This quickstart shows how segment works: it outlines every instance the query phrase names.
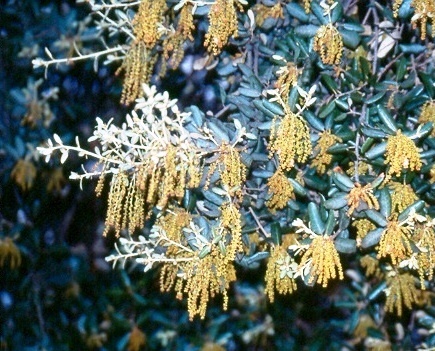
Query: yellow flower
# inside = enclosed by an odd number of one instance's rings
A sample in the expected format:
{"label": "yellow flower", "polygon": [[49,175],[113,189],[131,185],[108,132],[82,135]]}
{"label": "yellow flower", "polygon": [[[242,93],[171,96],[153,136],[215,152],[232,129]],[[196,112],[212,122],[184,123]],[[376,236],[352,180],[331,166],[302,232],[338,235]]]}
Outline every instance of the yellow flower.
{"label": "yellow flower", "polygon": [[218,55],[226,44],[231,36],[237,37],[238,31],[237,15],[235,7],[234,0],[215,0],[212,5],[209,14],[209,29],[205,36],[204,46],[206,47],[208,51],[214,55]]}
{"label": "yellow flower", "polygon": [[170,264],[175,270],[176,278],[178,281],[175,285],[175,290],[177,293],[177,298],[182,299],[185,293],[187,295],[187,299],[189,318],[191,321],[198,314],[202,320],[205,318],[208,302],[212,298],[217,294],[222,294],[223,298],[223,309],[226,310],[228,303],[228,297],[227,293],[230,283],[236,280],[235,269],[233,263],[228,261],[220,252],[217,248],[213,248],[210,254],[201,259],[190,261],[179,267]]}
{"label": "yellow flower", "polygon": [[361,242],[363,238],[367,235],[367,233],[375,229],[376,227],[370,220],[363,218],[364,219],[359,219],[355,220],[352,224],[352,226],[356,228],[357,234],[356,238],[357,244],[359,247],[361,244]]}
{"label": "yellow flower", "polygon": [[403,0],[393,0],[393,4],[392,6],[394,17],[397,18],[399,9],[401,5],[403,2]]}
{"label": "yellow flower", "polygon": [[230,196],[236,196],[240,198],[242,195],[242,187],[246,178],[246,166],[242,162],[239,151],[229,144],[223,143],[220,148],[218,160],[213,163],[210,166],[208,174],[208,180],[217,168],[219,169],[221,182],[225,190],[229,192]]}
{"label": "yellow flower", "polygon": [[11,173],[11,177],[20,188],[24,191],[30,190],[32,187],[37,174],[36,168],[32,162],[22,159],[17,161]]}
{"label": "yellow flower", "polygon": [[429,18],[433,28],[435,25],[435,2],[432,0],[412,0],[411,5],[414,9],[415,13],[411,20],[414,30],[417,26],[420,21],[421,38],[423,41],[426,37],[426,26]]}
{"label": "yellow flower", "polygon": [[146,342],[146,335],[136,326],[134,326],[130,334],[128,346],[128,351],[138,351],[142,349],[145,346]]}
{"label": "yellow flower", "polygon": [[391,207],[392,211],[396,211],[397,213],[401,213],[405,208],[413,204],[418,198],[412,188],[409,184],[402,184],[398,182],[389,182],[388,185],[393,191],[391,195],[392,206]]}
{"label": "yellow flower", "polygon": [[137,42],[143,42],[148,49],[153,48],[156,43],[160,38],[161,34],[158,29],[159,27],[159,23],[163,23],[163,17],[164,13],[167,9],[166,2],[165,0],[141,0],[138,11],[133,20],[133,31]]}
{"label": "yellow flower", "polygon": [[316,168],[319,174],[324,174],[327,166],[331,163],[332,159],[332,155],[326,152],[329,148],[338,142],[341,142],[341,138],[338,137],[332,134],[330,130],[325,130],[319,134],[319,139],[314,149],[314,154],[315,156],[311,164],[312,166]]}
{"label": "yellow flower", "polygon": [[159,72],[159,76],[162,77],[166,75],[168,64],[171,69],[175,70],[180,64],[184,57],[184,50],[183,45],[186,39],[177,31],[170,31],[167,36],[163,41],[162,45],[163,49],[161,67]]}
{"label": "yellow flower", "polygon": [[269,188],[269,191],[272,195],[270,199],[266,202],[266,206],[273,212],[276,210],[284,208],[289,200],[294,198],[293,186],[289,181],[281,169],[282,168],[278,168],[274,175],[269,179],[267,184]]}
{"label": "yellow flower", "polygon": [[376,328],[376,325],[372,318],[367,314],[363,314],[359,316],[358,323],[353,333],[355,337],[364,339],[367,337],[369,328]]}
{"label": "yellow flower", "polygon": [[317,32],[314,38],[313,48],[320,56],[324,64],[329,64],[331,65],[340,63],[343,49],[343,41],[341,35],[331,22],[326,25],[322,25]]}
{"label": "yellow flower", "polygon": [[366,276],[373,276],[379,279],[383,276],[382,272],[379,266],[379,260],[369,255],[364,255],[360,260],[361,267],[365,269],[365,272]]}
{"label": "yellow flower", "polygon": [[294,167],[295,161],[298,162],[304,163],[311,154],[312,150],[310,139],[309,129],[305,121],[291,112],[288,112],[281,121],[279,127],[276,127],[276,121],[275,119],[271,131],[270,141],[269,145],[270,155],[271,158],[275,152],[277,154],[280,162],[280,166],[283,171],[289,171]]}
{"label": "yellow flower", "polygon": [[413,141],[408,137],[402,134],[400,129],[397,133],[398,134],[388,137],[386,148],[386,158],[385,162],[389,167],[386,179],[387,182],[393,175],[400,176],[403,169],[412,171],[415,170],[420,170],[422,163],[421,163],[419,151]]}
{"label": "yellow flower", "polygon": [[371,166],[364,162],[364,161],[360,161],[359,160],[357,169],[356,171],[354,162],[349,162],[349,167],[346,173],[351,176],[355,176],[356,174],[360,175],[364,175],[369,174],[372,172]]}
{"label": "yellow flower", "polygon": [[89,350],[97,349],[102,348],[104,344],[107,340],[107,334],[103,332],[100,333],[94,332],[92,333],[86,337],[86,345]]}
{"label": "yellow flower", "polygon": [[397,264],[401,261],[409,257],[412,253],[410,242],[410,238],[411,232],[410,228],[400,224],[396,219],[393,219],[388,222],[387,227],[382,233],[379,245],[377,258],[380,259],[380,258],[390,256],[393,266]]}
{"label": "yellow flower", "polygon": [[283,9],[283,5],[279,2],[272,6],[268,6],[261,4],[256,4],[253,9],[253,10],[255,14],[255,19],[256,23],[258,26],[262,26],[266,19],[269,18],[273,18],[277,19],[279,18],[284,19]]}
{"label": "yellow flower", "polygon": [[340,258],[334,244],[333,239],[329,236],[316,236],[312,241],[309,247],[302,257],[299,267],[303,272],[304,277],[308,273],[310,276],[308,282],[309,284],[314,283],[322,284],[322,287],[326,287],[330,279],[334,279],[338,276],[341,281],[344,278]]}
{"label": "yellow flower", "polygon": [[284,103],[288,103],[289,93],[291,88],[297,85],[298,75],[299,77],[299,71],[293,62],[288,62],[285,66],[281,67],[277,72],[278,78],[275,84],[276,88],[280,90],[279,91],[281,97]]}
{"label": "yellow flower", "polygon": [[435,181],[435,163],[431,168],[429,174],[430,174],[430,178],[429,181],[432,185]]}
{"label": "yellow flower", "polygon": [[[425,103],[422,108],[420,114],[418,121],[418,122],[422,124],[424,123],[431,122],[435,124],[435,100],[430,100]],[[435,135],[435,128],[433,128],[431,132],[431,136],[434,137]]]}
{"label": "yellow flower", "polygon": [[371,209],[379,210],[379,204],[377,198],[373,194],[373,189],[370,184],[366,184],[363,188],[360,183],[355,183],[355,185],[346,196],[349,209],[347,213],[350,216],[356,208],[360,205],[361,201],[365,202],[370,210]]}
{"label": "yellow flower", "polygon": [[173,208],[169,208],[164,215],[160,216],[156,221],[155,227],[156,226],[164,230],[168,238],[176,242],[181,242],[182,238],[182,229],[188,226],[192,219],[192,216],[185,209],[177,207]]}
{"label": "yellow flower", "polygon": [[425,290],[424,276],[426,276],[429,281],[433,281],[435,266],[435,231],[433,227],[432,219],[428,216],[425,223],[419,223],[415,225],[414,240],[416,244],[420,251],[417,255],[418,269],[421,285],[421,289]]}
{"label": "yellow flower", "polygon": [[190,3],[186,3],[188,4],[183,5],[179,17],[179,19],[177,27],[177,31],[181,34],[183,38],[188,39],[191,41],[195,41],[193,37],[192,32],[195,28],[195,26],[193,22],[193,5]]}
{"label": "yellow flower", "polygon": [[266,284],[265,293],[271,302],[274,302],[275,294],[275,290],[280,294],[290,294],[297,289],[297,286],[294,277],[298,267],[297,263],[291,258],[286,249],[286,245],[284,243],[283,245],[272,247],[271,251],[271,255],[268,259],[265,277]]}
{"label": "yellow flower", "polygon": [[309,13],[310,9],[310,6],[311,0],[303,0],[304,8],[306,13]]}
{"label": "yellow flower", "polygon": [[63,172],[62,168],[56,168],[51,172],[48,183],[46,188],[48,192],[54,192],[59,193],[65,185],[67,181],[66,180],[63,174]]}
{"label": "yellow flower", "polygon": [[0,239],[0,267],[4,267],[5,263],[5,262],[9,261],[9,265],[11,269],[13,269],[18,268],[21,264],[21,254],[18,248],[15,244],[11,238],[7,237],[3,239]]}
{"label": "yellow flower", "polygon": [[218,344],[216,343],[209,342],[205,343],[201,349],[201,351],[225,351],[225,348]]}
{"label": "yellow flower", "polygon": [[226,250],[225,259],[232,262],[235,258],[237,252],[243,251],[242,236],[242,231],[241,216],[240,212],[233,203],[226,202],[221,207],[221,228],[224,229],[223,235],[227,232],[226,246]]}
{"label": "yellow flower", "polygon": [[417,302],[418,297],[417,294],[417,290],[415,286],[414,277],[409,273],[404,273],[400,274],[395,272],[391,272],[393,273],[386,279],[387,283],[387,287],[385,290],[386,296],[385,310],[390,313],[394,313],[395,309],[398,316],[401,317],[403,310],[403,305],[409,309],[411,309],[413,304]]}
{"label": "yellow flower", "polygon": [[153,72],[154,66],[158,57],[151,54],[151,52],[141,40],[132,44],[122,64],[116,72],[117,75],[124,71],[125,71],[125,75],[123,84],[123,88],[121,96],[121,103],[126,105],[130,104],[143,95],[143,90],[142,85],[148,82]]}

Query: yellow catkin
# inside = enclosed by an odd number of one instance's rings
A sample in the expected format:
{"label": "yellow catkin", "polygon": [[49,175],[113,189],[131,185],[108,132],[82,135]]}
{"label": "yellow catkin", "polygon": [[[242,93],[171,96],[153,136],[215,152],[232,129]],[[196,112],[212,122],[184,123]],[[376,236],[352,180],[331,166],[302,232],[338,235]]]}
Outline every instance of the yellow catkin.
{"label": "yellow catkin", "polygon": [[375,277],[379,279],[383,276],[383,274],[380,268],[379,264],[379,260],[369,255],[364,255],[360,260],[360,264],[361,266],[365,271],[366,276],[370,277],[371,276]]}
{"label": "yellow catkin", "polygon": [[390,313],[396,313],[399,317],[402,316],[403,310],[403,306],[409,309],[412,309],[412,305],[416,303],[418,298],[417,294],[417,290],[415,286],[414,277],[409,273],[405,273],[399,274],[395,272],[386,279],[387,283],[387,287],[385,291],[386,295],[385,310]]}
{"label": "yellow catkin", "polygon": [[119,236],[122,228],[123,230],[122,223],[123,204],[127,191],[129,182],[126,174],[122,172],[114,175],[112,179],[108,199],[108,207],[105,224],[106,226],[103,235],[106,236],[109,231],[112,227],[115,231],[116,236]]}
{"label": "yellow catkin", "polygon": [[325,130],[319,134],[319,138],[316,145],[314,149],[314,154],[315,156],[311,164],[316,169],[319,174],[323,174],[326,172],[327,166],[329,166],[332,160],[332,155],[327,152],[329,148],[338,142],[341,142],[341,138],[338,137],[331,133],[331,130]]}
{"label": "yellow catkin", "polygon": [[337,65],[340,63],[342,55],[343,47],[343,41],[341,35],[331,22],[326,25],[322,25],[317,32],[314,38],[313,49],[320,55],[321,59],[324,64]]}
{"label": "yellow catkin", "polygon": [[414,234],[413,239],[420,251],[417,255],[418,269],[419,276],[422,290],[425,290],[425,276],[430,281],[432,281],[434,276],[435,264],[435,231],[432,224],[432,219],[428,216],[426,223],[419,223],[415,225]]}
{"label": "yellow catkin", "polygon": [[357,246],[361,245],[362,238],[363,240],[367,233],[375,229],[376,229],[376,227],[370,220],[363,218],[364,219],[359,219],[355,220],[352,224],[353,227],[356,228],[357,234],[356,236]]}
{"label": "yellow catkin", "polygon": [[377,258],[390,257],[392,264],[396,265],[405,259],[409,257],[412,253],[410,242],[410,229],[406,227],[400,225],[396,219],[393,219],[388,222],[387,227],[382,233],[379,245]]}
{"label": "yellow catkin", "polygon": [[280,209],[284,208],[289,200],[294,199],[294,195],[293,186],[287,178],[282,170],[279,167],[272,177],[268,180],[267,184],[269,188],[269,192],[271,195],[270,199],[266,202],[266,206],[273,212]]}
{"label": "yellow catkin", "polygon": [[411,20],[412,25],[414,29],[420,24],[421,35],[420,36],[423,41],[426,37],[427,31],[427,26],[428,20],[430,20],[433,28],[435,25],[435,2],[432,0],[412,0],[411,5],[414,9],[415,13]]}
{"label": "yellow catkin", "polygon": [[330,279],[335,279],[338,274],[339,279],[343,279],[344,277],[339,255],[335,247],[333,240],[330,236],[316,236],[312,241],[309,247],[302,257],[301,261],[299,266],[305,271],[305,267],[309,267],[309,276],[308,284],[317,283],[322,285],[322,287],[326,287]]}
{"label": "yellow catkin", "polygon": [[268,146],[271,158],[275,152],[278,156],[280,166],[283,171],[290,171],[294,166],[295,162],[305,163],[312,152],[309,129],[305,121],[291,112],[288,112],[281,121],[278,127],[276,125],[276,118],[274,121],[271,130],[270,142]]}
{"label": "yellow catkin", "polygon": [[393,212],[401,213],[404,209],[413,204],[418,198],[411,186],[408,184],[404,184],[397,182],[388,182],[388,187],[393,190],[391,196],[391,208]]}
{"label": "yellow catkin", "polygon": [[127,351],[138,351],[143,349],[143,348],[146,344],[146,335],[136,326],[134,326],[130,333],[129,339],[128,342],[128,346]]}
{"label": "yellow catkin", "polygon": [[359,317],[357,325],[353,332],[354,337],[365,339],[367,337],[369,328],[376,329],[376,325],[372,318],[367,314],[361,314]]}
{"label": "yellow catkin", "polygon": [[163,229],[167,237],[172,240],[176,242],[182,242],[182,229],[188,226],[193,217],[184,209],[176,207],[172,208],[168,209],[164,215],[158,218],[155,225]]}
{"label": "yellow catkin", "polygon": [[52,192],[59,193],[65,185],[67,181],[64,176],[62,168],[56,168],[50,172],[49,179],[46,188],[48,192]]}
{"label": "yellow catkin", "polygon": [[242,162],[239,151],[231,145],[223,143],[218,151],[219,155],[217,161],[211,164],[208,173],[207,187],[211,176],[217,170],[219,170],[221,182],[225,190],[232,196],[239,198],[242,196],[242,187],[246,179],[246,166]]}
{"label": "yellow catkin", "polygon": [[149,49],[153,48],[161,36],[161,32],[158,31],[159,23],[162,23],[164,14],[167,9],[166,0],[141,0],[138,11],[133,20],[133,32],[136,38],[136,41],[144,44]]}
{"label": "yellow catkin", "polygon": [[370,174],[371,170],[371,169],[370,165],[369,165],[363,161],[359,161],[358,164],[357,168],[355,168],[355,163],[353,162],[349,162],[349,167],[346,173],[351,176],[355,176],[356,174],[361,175],[363,175]]}
{"label": "yellow catkin", "polygon": [[275,85],[279,92],[282,99],[284,103],[288,103],[289,93],[291,88],[297,85],[297,81],[299,76],[299,71],[293,62],[288,62],[285,66],[280,68],[277,72],[278,78]]}
{"label": "yellow catkin", "polygon": [[[419,117],[418,122],[422,124],[424,123],[431,122],[435,124],[435,100],[430,100],[425,103],[422,108]],[[435,128],[433,128],[431,132],[431,136],[435,138]]]}
{"label": "yellow catkin", "polygon": [[297,286],[294,277],[294,273],[297,269],[297,265],[287,252],[286,245],[272,247],[271,251],[271,255],[268,259],[265,277],[266,284],[265,293],[269,297],[270,302],[274,302],[275,295],[275,291],[282,295],[290,294],[296,290]]}
{"label": "yellow catkin", "polygon": [[379,210],[379,204],[377,198],[373,194],[373,189],[369,183],[362,187],[359,183],[356,183],[354,188],[352,188],[347,196],[346,196],[349,208],[347,215],[351,215],[355,209],[356,209],[360,206],[361,202],[365,203],[369,209]]}
{"label": "yellow catkin", "polygon": [[393,14],[396,19],[398,17],[398,13],[399,9],[403,2],[403,0],[393,0],[392,8],[393,10]]}
{"label": "yellow catkin", "polygon": [[304,9],[306,13],[309,13],[310,11],[310,6],[311,0],[303,0]]}
{"label": "yellow catkin", "polygon": [[224,230],[224,234],[226,232],[228,233],[226,241],[225,245],[226,247],[225,259],[231,261],[235,259],[237,253],[243,251],[242,236],[242,225],[241,220],[242,220],[240,212],[233,203],[224,203],[221,207],[221,226]]}
{"label": "yellow catkin", "polygon": [[124,77],[123,88],[121,96],[121,103],[127,105],[133,103],[135,100],[143,95],[143,90],[142,85],[149,82],[151,76],[157,59],[157,57],[151,54],[151,51],[147,48],[143,42],[137,42],[132,44],[122,64],[116,72],[116,74],[120,74],[121,72],[125,72]]}
{"label": "yellow catkin", "polygon": [[393,175],[400,176],[403,170],[416,171],[420,170],[422,164],[419,152],[413,141],[408,137],[402,134],[400,129],[397,134],[388,137],[386,149],[386,158],[385,163],[389,166],[386,178],[387,182]]}
{"label": "yellow catkin", "polygon": [[10,237],[5,237],[7,238],[0,239],[0,268],[5,267],[6,263],[10,263],[9,264],[10,269],[15,269],[20,267],[22,259],[21,260],[21,255],[20,251],[17,246],[14,242]]}
{"label": "yellow catkin", "polygon": [[211,7],[209,14],[209,29],[205,36],[204,46],[207,48],[208,52],[216,56],[220,53],[222,49],[227,43],[231,36],[237,37],[238,33],[237,13],[234,0],[216,0]]}
{"label": "yellow catkin", "polygon": [[33,163],[29,161],[23,159],[19,159],[15,165],[11,172],[11,179],[20,187],[22,191],[26,191],[30,190],[33,186],[35,179],[37,175],[37,170]]}
{"label": "yellow catkin", "polygon": [[256,4],[253,9],[253,11],[255,15],[255,21],[257,25],[261,27],[268,18],[280,19],[284,19],[283,5],[283,4],[279,3],[279,2],[272,6],[267,6],[263,4]]}
{"label": "yellow catkin", "polygon": [[227,310],[228,298],[227,292],[230,283],[236,280],[235,269],[233,263],[226,260],[218,250],[213,250],[210,254],[201,259],[186,264],[182,271],[183,275],[182,282],[175,286],[178,298],[183,298],[184,295],[187,295],[187,300],[189,319],[191,320],[198,315],[201,319],[205,318],[207,307],[209,300],[219,294],[223,295],[223,309]]}

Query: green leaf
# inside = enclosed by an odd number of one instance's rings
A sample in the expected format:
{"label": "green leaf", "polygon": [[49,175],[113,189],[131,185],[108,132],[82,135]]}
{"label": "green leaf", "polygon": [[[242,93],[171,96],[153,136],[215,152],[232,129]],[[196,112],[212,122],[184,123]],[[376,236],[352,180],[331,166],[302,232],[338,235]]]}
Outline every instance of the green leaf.
{"label": "green leaf", "polygon": [[324,233],[326,235],[331,235],[333,231],[337,221],[334,215],[334,211],[332,210],[331,209],[328,213],[328,219],[327,217]]}
{"label": "green leaf", "polygon": [[306,25],[300,25],[295,28],[294,31],[295,34],[300,36],[301,37],[306,38],[310,38],[314,37],[316,33],[319,29],[320,27],[316,25],[308,24]]}
{"label": "green leaf", "polygon": [[391,197],[390,193],[387,187],[384,187],[384,188],[380,190],[379,198],[380,212],[385,218],[389,218],[391,214],[391,208],[392,204]]}
{"label": "green leaf", "polygon": [[338,93],[339,89],[337,82],[329,75],[327,74],[322,74],[321,76],[322,80],[325,85],[325,86],[331,93],[336,94]]}
{"label": "green leaf", "polygon": [[325,129],[323,122],[312,113],[311,111],[307,110],[306,110],[303,115],[305,119],[311,126],[312,127],[318,131],[324,131]]}
{"label": "green leaf", "polygon": [[384,230],[384,228],[378,228],[376,229],[371,231],[363,238],[361,243],[361,247],[365,249],[373,246],[378,244],[381,238],[381,236]]}
{"label": "green leaf", "polygon": [[368,99],[367,98],[366,104],[369,105],[373,104],[377,102],[383,98],[385,96],[386,92],[385,90],[378,93],[376,94]]}
{"label": "green leaf", "polygon": [[275,103],[270,102],[267,100],[263,100],[262,102],[264,107],[270,111],[275,115],[284,116],[285,114],[283,109],[282,108],[282,107]]}
{"label": "green leaf", "polygon": [[354,239],[336,238],[334,242],[335,248],[336,248],[338,252],[350,254],[351,253],[355,253],[356,251],[356,240]]}
{"label": "green leaf", "polygon": [[287,4],[286,3],[286,8],[290,15],[299,20],[302,22],[308,22],[309,20],[309,15],[305,12],[304,8],[297,3],[295,2],[291,2]]}
{"label": "green leaf", "polygon": [[388,223],[386,219],[381,213],[377,211],[372,209],[369,209],[365,211],[365,212],[368,218],[370,219],[377,224],[382,227],[386,227]]}
{"label": "green leaf", "polygon": [[342,37],[344,45],[349,48],[353,50],[357,48],[361,40],[361,36],[358,32],[344,29],[339,28],[339,32]]}
{"label": "green leaf", "polygon": [[311,201],[308,205],[308,213],[310,222],[310,226],[313,231],[317,234],[321,235],[324,233],[325,229],[325,225],[322,220],[320,214],[319,210],[316,204],[312,202]]}
{"label": "green leaf", "polygon": [[307,196],[307,191],[300,183],[295,180],[291,178],[288,178],[288,179],[292,186],[295,193],[301,196]]}
{"label": "green leaf", "polygon": [[411,211],[415,211],[417,213],[423,209],[425,205],[425,201],[421,200],[418,200],[404,210],[401,213],[398,217],[398,222],[403,221],[407,219],[411,212]]}
{"label": "green leaf", "polygon": [[327,209],[337,210],[347,206],[347,201],[346,194],[342,194],[340,195],[332,198],[325,201],[324,203],[324,207]]}
{"label": "green leaf", "polygon": [[240,93],[241,94],[247,97],[256,98],[260,96],[261,95],[261,91],[256,90],[251,88],[244,88],[242,87],[238,89]]}
{"label": "green leaf", "polygon": [[367,297],[369,301],[372,301],[376,299],[380,294],[384,292],[387,287],[387,283],[384,281],[378,285],[369,293],[368,297]]}
{"label": "green leaf", "polygon": [[332,178],[334,182],[338,187],[344,191],[349,192],[350,190],[354,188],[354,182],[344,173],[338,172],[334,172]]}
{"label": "green leaf", "polygon": [[271,236],[272,240],[275,245],[280,245],[282,241],[282,233],[280,224],[277,222],[275,222],[271,224],[271,228],[270,233],[271,231]]}
{"label": "green leaf", "polygon": [[386,150],[386,142],[383,142],[379,144],[370,149],[369,151],[365,153],[365,156],[369,159],[374,159],[384,155]]}
{"label": "green leaf", "polygon": [[329,21],[329,19],[325,16],[324,15],[324,11],[322,7],[315,1],[311,1],[310,4],[312,12],[316,17],[322,25],[326,25]]}
{"label": "green leaf", "polygon": [[384,124],[392,133],[396,133],[397,131],[397,126],[390,114],[386,108],[380,105],[378,105],[377,108],[379,117]]}
{"label": "green leaf", "polygon": [[319,118],[323,119],[329,115],[334,111],[335,107],[335,101],[333,100],[326,105],[326,106],[321,108],[319,112]]}

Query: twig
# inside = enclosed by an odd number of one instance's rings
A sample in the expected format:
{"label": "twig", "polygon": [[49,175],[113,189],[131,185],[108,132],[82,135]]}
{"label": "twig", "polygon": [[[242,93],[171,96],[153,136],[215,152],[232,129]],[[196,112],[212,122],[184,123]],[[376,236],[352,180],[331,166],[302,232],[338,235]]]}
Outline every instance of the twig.
{"label": "twig", "polygon": [[253,210],[252,207],[249,207],[249,211],[253,217],[258,227],[262,233],[265,238],[270,238],[270,234],[267,233],[267,232],[261,223],[258,217]]}

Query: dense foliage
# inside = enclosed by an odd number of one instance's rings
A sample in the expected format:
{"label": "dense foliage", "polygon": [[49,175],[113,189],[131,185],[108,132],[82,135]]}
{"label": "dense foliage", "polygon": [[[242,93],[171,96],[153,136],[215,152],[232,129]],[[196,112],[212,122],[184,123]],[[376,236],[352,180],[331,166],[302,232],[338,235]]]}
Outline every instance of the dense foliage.
{"label": "dense foliage", "polygon": [[185,0],[89,1],[84,4],[38,4],[24,10],[12,1],[4,9],[2,48],[4,105],[1,132],[0,287],[0,344],[2,349],[82,349],[267,350],[276,348],[318,350],[429,350],[435,348],[434,272],[435,266],[435,62],[434,46],[435,4],[434,0],[404,0],[384,1]]}

